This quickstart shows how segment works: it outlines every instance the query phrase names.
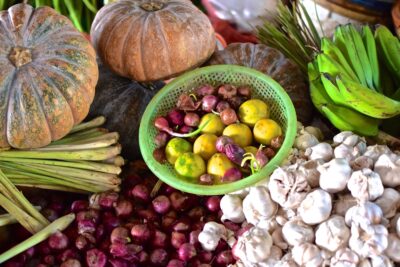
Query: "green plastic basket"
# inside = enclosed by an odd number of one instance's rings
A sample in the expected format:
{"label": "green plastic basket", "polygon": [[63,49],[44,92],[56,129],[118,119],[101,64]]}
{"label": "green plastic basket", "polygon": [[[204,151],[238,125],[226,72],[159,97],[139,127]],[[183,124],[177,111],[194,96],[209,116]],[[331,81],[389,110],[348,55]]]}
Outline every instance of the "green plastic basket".
{"label": "green plastic basket", "polygon": [[[273,171],[288,155],[295,139],[297,122],[295,110],[292,102],[287,94],[281,86],[271,78],[262,73],[250,68],[232,65],[215,65],[190,71],[175,79],[164,87],[156,94],[147,107],[142,117],[139,132],[139,141],[141,153],[144,160],[150,169],[159,179],[173,187],[185,192],[201,195],[218,195],[233,192],[255,184],[261,180],[267,178]],[[170,109],[174,107],[179,96],[184,92],[192,92],[196,87],[206,84],[219,85],[224,83],[228,83],[238,86],[248,85],[252,90],[252,98],[260,98],[270,105],[270,116],[281,125],[284,135],[284,140],[282,145],[277,154],[257,173],[235,182],[216,185],[202,185],[191,182],[178,177],[172,165],[168,163],[162,164],[156,161],[153,156],[153,152],[155,148],[154,139],[157,133],[157,129],[153,126],[155,118],[160,115],[166,115]]]}

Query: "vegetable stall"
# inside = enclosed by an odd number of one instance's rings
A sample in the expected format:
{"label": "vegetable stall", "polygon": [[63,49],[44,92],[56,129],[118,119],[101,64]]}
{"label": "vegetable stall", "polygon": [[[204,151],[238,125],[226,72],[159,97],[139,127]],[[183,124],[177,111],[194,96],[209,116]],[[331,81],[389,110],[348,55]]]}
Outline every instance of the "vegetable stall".
{"label": "vegetable stall", "polygon": [[0,217],[0,266],[18,266],[103,267],[146,266],[189,267],[226,266],[236,267],[323,266],[400,266],[400,41],[391,25],[369,25],[365,23],[338,25],[332,35],[325,35],[301,1],[277,3],[276,15],[253,29],[259,43],[234,43],[222,45],[207,15],[192,2],[185,0],[166,0],[68,1],[45,0],[41,1],[0,1]]}

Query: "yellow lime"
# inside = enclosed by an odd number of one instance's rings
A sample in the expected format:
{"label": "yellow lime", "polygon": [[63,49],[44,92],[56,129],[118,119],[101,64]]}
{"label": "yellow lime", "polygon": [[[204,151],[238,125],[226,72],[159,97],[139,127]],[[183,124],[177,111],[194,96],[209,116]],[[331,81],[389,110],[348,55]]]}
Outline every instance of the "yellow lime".
{"label": "yellow lime", "polygon": [[207,164],[207,173],[213,175],[217,178],[218,182],[224,175],[227,170],[234,167],[234,164],[229,160],[225,154],[221,153],[215,153],[209,160]]}
{"label": "yellow lime", "polygon": [[253,137],[251,130],[246,124],[240,123],[236,123],[228,126],[224,129],[223,134],[224,135],[230,137],[234,142],[235,143],[241,147],[245,147],[251,145],[252,143],[252,135]]}
{"label": "yellow lime", "polygon": [[244,146],[244,151],[245,149],[246,153],[253,153],[251,154],[256,155],[258,150],[256,147],[252,146],[246,146],[245,148]]}
{"label": "yellow lime", "polygon": [[216,146],[217,136],[213,134],[203,134],[197,138],[194,143],[193,147],[193,151],[195,154],[199,154],[204,160],[206,160],[210,159],[213,154],[217,153]]}
{"label": "yellow lime", "polygon": [[186,152],[191,152],[192,150],[192,144],[186,140],[185,139],[176,137],[177,138],[172,138],[167,144],[165,150],[166,157],[169,163],[174,164],[177,158],[182,154]]}
{"label": "yellow lime", "polygon": [[253,130],[254,137],[257,142],[266,145],[270,145],[272,139],[283,134],[281,128],[274,120],[270,119],[262,119],[257,122],[254,127]]}
{"label": "yellow lime", "polygon": [[203,125],[207,122],[208,122],[205,126],[201,131],[203,133],[213,134],[219,136],[221,135],[223,131],[225,126],[218,115],[212,113],[208,113],[202,117],[200,121],[199,128],[203,127]]}
{"label": "yellow lime", "polygon": [[187,152],[182,154],[176,159],[174,166],[177,173],[185,178],[196,179],[206,172],[206,166],[204,160],[198,155],[191,152]]}
{"label": "yellow lime", "polygon": [[239,118],[241,122],[253,127],[258,120],[263,119],[269,118],[269,108],[267,104],[263,101],[258,99],[251,99],[246,101],[239,107],[238,114]]}

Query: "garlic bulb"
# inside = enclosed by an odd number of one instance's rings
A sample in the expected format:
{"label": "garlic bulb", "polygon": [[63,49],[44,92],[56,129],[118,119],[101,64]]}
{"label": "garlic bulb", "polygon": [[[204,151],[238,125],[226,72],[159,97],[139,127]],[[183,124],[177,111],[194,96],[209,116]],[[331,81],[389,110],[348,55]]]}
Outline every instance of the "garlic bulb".
{"label": "garlic bulb", "polygon": [[243,210],[246,220],[253,225],[257,225],[260,221],[270,219],[276,212],[278,207],[276,203],[272,201],[268,189],[265,187],[259,186],[251,187],[249,193],[243,201]]}
{"label": "garlic bulb", "polygon": [[375,145],[371,146],[368,146],[365,153],[364,152],[364,156],[367,156],[371,158],[374,162],[383,154],[387,154],[391,153],[391,151],[389,147],[385,145]]}
{"label": "garlic bulb", "polygon": [[294,260],[298,265],[308,267],[318,267],[322,265],[323,261],[323,260],[320,249],[315,245],[308,243],[304,243],[294,247],[292,251],[292,256]]}
{"label": "garlic bulb", "polygon": [[301,171],[306,178],[307,181],[311,188],[314,188],[319,186],[320,173],[317,169],[317,168],[319,164],[323,164],[323,160],[310,160],[299,164],[299,171]]}
{"label": "garlic bulb", "polygon": [[369,202],[364,202],[366,203],[361,203],[358,205],[351,207],[346,213],[345,217],[345,221],[348,226],[351,226],[353,222],[369,224],[380,224],[383,217],[383,213],[381,208],[377,205],[375,203]]}
{"label": "garlic bulb", "polygon": [[198,237],[198,239],[203,248],[204,249],[208,251],[214,251],[217,246],[221,238],[227,239],[227,230],[224,225],[213,222],[207,222],[204,226]]}
{"label": "garlic bulb", "polygon": [[374,200],[383,194],[384,188],[381,180],[379,174],[378,174],[370,169],[361,169],[363,170],[353,172],[348,182],[347,186],[353,196],[354,197],[361,201],[372,201]]}
{"label": "garlic bulb", "polygon": [[400,158],[398,157],[394,157],[387,154],[382,154],[377,160],[375,163],[374,171],[378,173],[382,179],[382,183],[386,186],[393,187],[399,186],[400,184]]}
{"label": "garlic bulb", "polygon": [[395,216],[397,210],[400,206],[400,193],[396,190],[392,188],[385,188],[383,194],[374,202],[382,209],[384,217],[389,218],[393,218],[391,217]]}
{"label": "garlic bulb", "polygon": [[385,251],[385,253],[389,258],[395,262],[400,262],[400,238],[395,234],[391,233],[388,237],[388,246]]}
{"label": "garlic bulb", "polygon": [[330,194],[325,191],[321,189],[316,189],[307,195],[305,199],[301,203],[298,209],[298,213],[301,218],[306,224],[310,224],[312,225],[320,223],[326,220],[329,216],[331,212],[332,208],[332,200]]}
{"label": "garlic bulb", "polygon": [[233,195],[224,195],[221,200],[220,203],[220,207],[223,213],[222,218],[221,216],[221,221],[229,220],[235,223],[240,223],[244,221],[245,219],[244,212],[243,214],[242,200],[239,196]]}
{"label": "garlic bulb", "polygon": [[336,158],[324,164],[317,167],[317,169],[320,173],[320,177],[319,182],[320,187],[326,191],[331,193],[335,193],[341,191],[346,188],[348,180],[349,180],[352,173],[352,170],[347,160],[343,158]]}
{"label": "garlic bulb", "polygon": [[319,143],[319,142],[316,136],[307,132],[305,132],[296,137],[294,144],[294,147],[301,150],[306,150],[306,149],[311,147],[314,146]]}
{"label": "garlic bulb", "polygon": [[253,227],[241,235],[238,239],[232,250],[233,255],[238,258],[243,262],[249,262],[255,264],[261,262],[263,262],[267,260],[271,252],[272,243],[272,239],[269,233],[265,230],[257,227]]}
{"label": "garlic bulb", "polygon": [[398,219],[396,221],[395,227],[397,235],[398,235],[399,238],[400,236],[400,217],[398,217]]}
{"label": "garlic bulb", "polygon": [[313,228],[303,223],[302,221],[298,220],[292,220],[285,223],[285,224],[282,229],[283,237],[289,245],[294,246],[296,246],[302,243],[312,243],[314,240],[314,233]]}
{"label": "garlic bulb", "polygon": [[369,169],[373,169],[374,165],[374,160],[367,156],[363,155],[356,158],[352,161],[350,163],[351,168],[355,171],[361,170],[365,168]]}
{"label": "garlic bulb", "polygon": [[356,267],[359,262],[359,258],[357,254],[348,248],[346,247],[347,248],[342,248],[337,250],[334,255],[331,259],[330,266],[333,267]]}
{"label": "garlic bulb", "polygon": [[362,223],[353,223],[351,227],[351,235],[349,241],[349,245],[352,250],[362,257],[370,257],[380,255],[388,246],[388,232],[386,228],[382,225],[369,225]]}
{"label": "garlic bulb", "polygon": [[273,242],[273,244],[280,248],[280,249],[285,250],[288,248],[288,245],[283,238],[282,228],[278,227],[280,228],[276,228],[271,235]]}
{"label": "garlic bulb", "polygon": [[310,160],[314,160],[321,159],[325,161],[326,162],[332,159],[333,157],[333,150],[331,146],[327,143],[320,143],[316,145],[306,149],[305,154]]}
{"label": "garlic bulb", "polygon": [[341,194],[337,196],[339,197],[338,198],[335,202],[334,200],[333,213],[341,216],[345,216],[346,212],[352,207],[356,205],[357,205],[357,200],[350,194]]}
{"label": "garlic bulb", "polygon": [[394,265],[392,261],[387,257],[383,255],[377,255],[379,256],[374,256],[370,258],[370,262],[372,267],[394,267]]}
{"label": "garlic bulb", "polygon": [[344,143],[347,145],[353,146],[359,141],[359,137],[352,132],[350,131],[342,131],[333,137],[333,139],[334,145],[338,145]]}
{"label": "garlic bulb", "polygon": [[320,247],[328,250],[329,251],[334,252],[342,247],[346,247],[350,236],[350,229],[346,226],[344,218],[340,216],[333,216],[318,226],[315,233],[315,243]]}
{"label": "garlic bulb", "polygon": [[270,177],[268,187],[271,194],[271,198],[280,205],[284,208],[288,208],[293,209],[297,208],[306,195],[311,189],[304,174],[297,169],[298,165],[296,164],[288,168],[279,168],[274,171]]}
{"label": "garlic bulb", "polygon": [[340,159],[344,159],[349,162],[361,155],[359,153],[355,153],[353,154],[354,147],[343,144],[341,144],[334,149],[334,154],[335,158]]}

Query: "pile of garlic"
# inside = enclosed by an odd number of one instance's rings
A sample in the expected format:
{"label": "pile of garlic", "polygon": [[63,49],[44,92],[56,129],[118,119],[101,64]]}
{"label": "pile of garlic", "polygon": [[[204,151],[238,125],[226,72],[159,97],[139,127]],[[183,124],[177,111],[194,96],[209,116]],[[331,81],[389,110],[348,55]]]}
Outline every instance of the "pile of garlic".
{"label": "pile of garlic", "polygon": [[350,132],[342,132],[335,136],[332,143],[320,142],[323,137],[318,129],[311,127],[301,127],[292,152],[286,163],[274,171],[268,180],[256,186],[224,196],[221,201],[222,219],[242,224],[250,229],[240,235],[232,247],[233,254],[238,260],[234,267],[263,267],[298,266],[315,267],[319,266],[346,267],[360,266],[364,267],[393,266],[400,261],[400,154],[392,151],[386,146],[382,145],[367,146],[365,139]]}

